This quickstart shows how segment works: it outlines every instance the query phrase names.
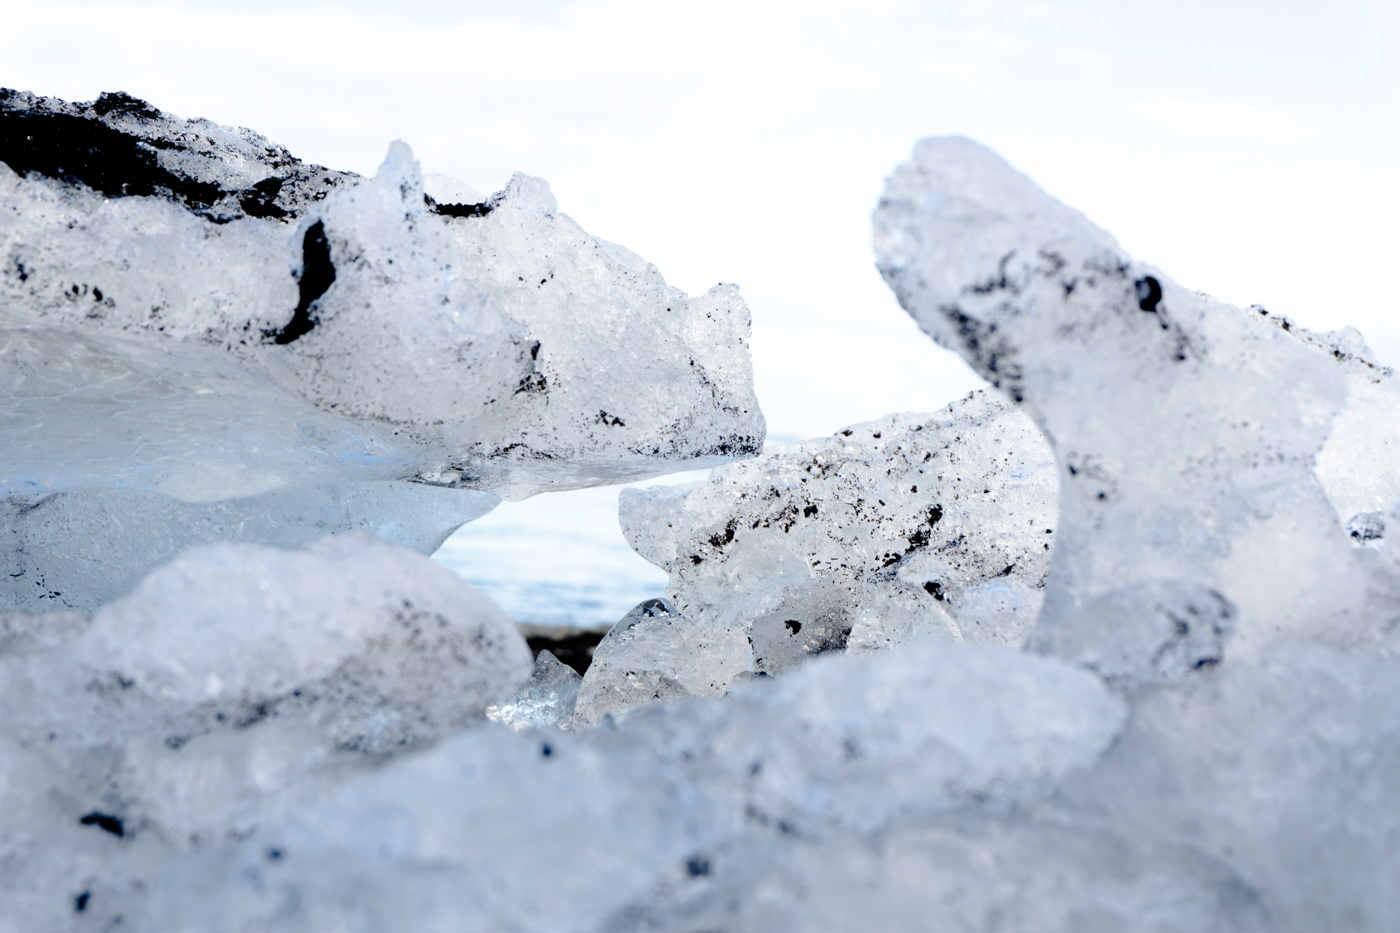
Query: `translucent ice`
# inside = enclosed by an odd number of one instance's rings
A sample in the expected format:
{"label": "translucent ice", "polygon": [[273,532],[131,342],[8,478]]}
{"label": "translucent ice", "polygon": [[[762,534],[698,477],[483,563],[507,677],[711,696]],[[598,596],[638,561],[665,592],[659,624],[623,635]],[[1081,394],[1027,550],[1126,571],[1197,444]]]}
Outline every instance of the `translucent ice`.
{"label": "translucent ice", "polygon": [[[440,203],[429,195],[409,148],[397,142],[372,180],[307,165],[253,132],[179,120],[120,94],[84,106],[6,90],[0,97],[5,130],[0,172],[0,372],[11,415],[0,429],[0,488],[10,493],[126,488],[162,492],[189,501],[211,501],[327,482],[399,479],[495,491],[510,497],[719,462],[759,449],[765,428],[753,395],[747,344],[748,312],[732,285],[693,299],[666,285],[657,269],[621,247],[591,237],[560,212],[545,182],[518,174],[504,191],[479,204]],[[435,178],[438,194],[460,196],[465,187]]]}
{"label": "translucent ice", "polygon": [[875,243],[880,269],[903,305],[935,340],[955,351],[1032,415],[1054,447],[1061,479],[1059,539],[1039,629],[1047,635],[1108,593],[1141,585],[1206,588],[1220,594],[1236,611],[1234,650],[1249,653],[1281,635],[1307,635],[1349,646],[1373,640],[1360,611],[1361,588],[1352,549],[1312,466],[1348,396],[1347,378],[1335,359],[1265,319],[1180,287],[1158,270],[1130,259],[1109,235],[1050,197],[992,153],[967,139],[925,139],[890,179],[875,216]]}
{"label": "translucent ice", "polygon": [[806,667],[767,690],[755,690],[727,702],[693,700],[636,714],[615,731],[528,738],[505,730],[471,732],[425,755],[346,785],[322,805],[260,830],[256,839],[170,865],[154,889],[151,920],[159,928],[216,930],[384,927],[407,915],[419,930],[477,929],[562,930],[687,928],[684,918],[741,886],[754,866],[783,860],[794,844],[836,832],[868,832],[924,815],[963,808],[996,813],[1037,800],[1101,753],[1123,723],[1124,707],[1091,676],[1059,663],[999,648],[936,646]]}
{"label": "translucent ice", "polygon": [[77,615],[5,616],[7,639],[0,647],[0,773],[0,893],[15,929],[55,929],[85,886],[112,904],[139,891],[172,853],[248,836],[275,813],[301,806],[390,757],[480,720],[484,708],[510,694],[530,671],[529,653],[517,629],[483,595],[428,559],[361,532],[325,539],[303,551],[225,544],[192,549],[98,612],[90,627]]}
{"label": "translucent ice", "polygon": [[722,696],[731,681],[750,666],[749,642],[742,627],[698,624],[682,617],[666,600],[647,600],[633,609],[609,631],[596,648],[578,695],[574,719],[575,727],[589,727],[632,707],[681,696]]}
{"label": "translucent ice", "polygon": [[486,714],[489,719],[509,725],[516,730],[553,726],[566,730],[571,728],[582,679],[574,669],[562,663],[549,650],[542,650],[536,658],[533,673],[516,694],[487,708]]}
{"label": "translucent ice", "polygon": [[1038,610],[1055,538],[1057,480],[1051,450],[1027,416],[992,393],[978,392],[934,415],[893,415],[714,471],[706,484],[622,490],[619,519],[630,543],[642,555],[670,572],[668,591],[678,611],[695,625],[739,627],[751,638],[754,671],[780,673],[808,656],[832,650],[881,648],[928,638],[1022,644]]}

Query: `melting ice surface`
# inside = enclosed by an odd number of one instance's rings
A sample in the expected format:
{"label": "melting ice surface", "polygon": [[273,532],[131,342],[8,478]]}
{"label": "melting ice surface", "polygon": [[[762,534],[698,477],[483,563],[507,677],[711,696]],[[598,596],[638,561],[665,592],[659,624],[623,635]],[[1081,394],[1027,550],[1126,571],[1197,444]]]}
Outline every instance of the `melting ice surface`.
{"label": "melting ice surface", "polygon": [[[878,266],[903,306],[937,342],[961,354],[991,385],[937,412],[885,414],[836,434],[762,451],[745,365],[745,320],[729,290],[684,304],[641,261],[566,224],[533,178],[486,202],[441,180],[427,202],[405,150],[373,181],[302,165],[254,133],[174,120],[122,94],[79,106],[3,92],[0,115],[26,132],[5,137],[4,312],[20,335],[0,359],[13,403],[11,459],[72,470],[61,485],[15,488],[6,500],[11,571],[0,635],[0,930],[197,931],[929,931],[1385,931],[1400,928],[1400,573],[1395,378],[1352,332],[1313,335],[1261,309],[1238,310],[1181,287],[975,142],[926,139],[891,177],[874,217]],[[742,456],[688,482],[623,490],[619,529],[665,590],[621,613],[584,676],[527,645],[498,605],[423,553],[496,498],[646,474]],[[194,460],[257,435],[202,417],[173,369],[122,382],[165,351],[195,368],[288,400],[286,411],[385,432],[411,454],[412,470],[308,482],[299,467],[232,496],[217,476],[154,459],[149,488],[121,488],[122,463],[142,463],[139,410],[154,399],[187,415]],[[466,278],[503,321],[460,343],[432,342],[384,309],[454,308]],[[625,334],[637,326],[667,351],[630,362],[576,327],[582,311]],[[277,293],[234,307],[175,292],[204,281]],[[81,443],[96,410],[132,427],[111,449]],[[164,289],[172,334],[122,304]],[[173,228],[185,272],[160,265],[150,236]],[[313,443],[287,441],[278,454],[331,471]],[[221,340],[253,320],[272,336],[241,347]],[[501,513],[503,547],[508,556],[528,524]],[[179,452],[179,434],[160,424],[150,450]],[[304,258],[325,249],[340,292]],[[402,279],[387,260],[426,264]],[[117,383],[86,391],[106,365]]]}

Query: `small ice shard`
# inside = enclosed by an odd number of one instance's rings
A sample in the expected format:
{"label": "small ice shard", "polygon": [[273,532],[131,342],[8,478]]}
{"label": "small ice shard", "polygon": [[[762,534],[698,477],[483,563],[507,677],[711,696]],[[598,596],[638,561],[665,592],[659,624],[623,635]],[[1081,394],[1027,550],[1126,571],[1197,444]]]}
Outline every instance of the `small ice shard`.
{"label": "small ice shard", "polygon": [[735,676],[750,669],[747,633],[736,627],[698,625],[682,617],[665,599],[651,599],[638,605],[613,627],[598,645],[580,687],[573,721],[576,728],[590,727],[634,707],[682,696],[722,696]]}
{"label": "small ice shard", "polygon": [[1154,268],[1131,260],[1109,235],[1049,196],[987,149],[963,138],[934,138],[918,143],[912,161],[895,170],[874,216],[877,265],[900,301],[922,328],[1026,409],[1054,447],[1061,479],[1059,538],[1038,630],[1046,635],[1106,594],[1159,581],[1184,580],[1221,594],[1238,611],[1232,650],[1250,653],[1279,636],[1319,637],[1341,645],[1374,641],[1360,613],[1361,579],[1342,528],[1312,466],[1348,396],[1347,379],[1334,360],[1262,318],[1181,287]]}
{"label": "small ice shard", "polygon": [[491,720],[503,723],[518,731],[552,726],[566,730],[571,728],[582,679],[574,669],[562,663],[549,650],[541,650],[536,658],[532,675],[514,696],[487,707],[486,716]]}
{"label": "small ice shard", "polygon": [[395,142],[373,179],[307,165],[253,132],[179,119],[123,94],[79,104],[0,90],[0,316],[0,365],[12,415],[0,432],[0,490],[9,494],[131,488],[203,503],[331,482],[401,479],[497,492],[509,498],[719,463],[760,450],[765,428],[752,389],[747,310],[733,285],[692,298],[667,285],[655,267],[617,245],[590,236],[560,212],[545,182],[519,174],[493,197],[470,205],[435,199],[478,196],[450,179],[425,182],[407,145]]}
{"label": "small ice shard", "polygon": [[1336,929],[1391,930],[1400,920],[1400,894],[1391,882],[1400,870],[1400,745],[1395,740],[1400,722],[1400,662],[1379,652],[1341,652],[1316,643],[1298,641],[1269,645],[1253,660],[1232,658],[1186,690],[1150,690],[1138,699],[1126,728],[1097,767],[1066,783],[1053,809],[1072,826],[1106,829],[1153,845],[1155,863],[1167,860],[1173,851],[1190,853],[1226,868],[1239,879],[1237,890],[1268,912],[1271,930],[1304,932]]}
{"label": "small ice shard", "polygon": [[809,656],[832,650],[869,650],[931,639],[1022,644],[1036,616],[1055,538],[1057,479],[1051,448],[1020,409],[984,390],[931,415],[900,414],[848,428],[834,436],[777,448],[755,459],[716,470],[704,484],[622,490],[619,500],[620,524],[636,551],[669,572],[668,594],[691,623],[741,625],[751,637],[754,670],[776,674]]}
{"label": "small ice shard", "polygon": [[414,483],[382,481],[327,484],[204,503],[185,502],[162,494],[129,490],[93,490],[23,495],[0,499],[0,604],[34,610],[69,609],[88,613],[130,591],[150,572],[192,546],[225,542],[292,548],[307,546],[324,536],[362,530],[429,556],[455,528],[488,512],[500,501],[494,494],[468,490],[447,490]]}

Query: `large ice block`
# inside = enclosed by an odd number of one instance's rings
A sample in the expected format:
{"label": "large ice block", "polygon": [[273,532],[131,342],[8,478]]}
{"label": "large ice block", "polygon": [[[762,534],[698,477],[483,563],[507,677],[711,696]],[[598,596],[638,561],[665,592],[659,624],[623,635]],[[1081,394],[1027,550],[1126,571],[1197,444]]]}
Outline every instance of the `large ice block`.
{"label": "large ice block", "polygon": [[919,142],[912,160],[894,172],[874,216],[877,265],[904,307],[937,342],[954,350],[1031,415],[1054,447],[1061,479],[1059,539],[1037,637],[1047,638],[1092,603],[1125,588],[1160,585],[1215,590],[1235,609],[1233,651],[1251,653],[1278,637],[1316,637],[1340,645],[1364,645],[1381,637],[1361,611],[1364,575],[1313,466],[1348,397],[1348,375],[1336,356],[1271,323],[1259,309],[1240,310],[1178,285],[1158,269],[1130,258],[1108,234],[1046,194],[990,151],[961,137]]}
{"label": "large ice block", "polygon": [[[363,178],[306,164],[252,131],[178,119],[119,93],[83,105],[3,90],[0,117],[0,381],[10,415],[0,427],[0,491],[10,493],[130,488],[207,502],[329,482],[399,479],[497,492],[509,498],[722,462],[760,449],[765,429],[752,389],[747,310],[735,287],[723,284],[695,299],[668,286],[657,269],[621,247],[591,236],[560,211],[544,181],[517,174],[504,191],[477,203],[440,203],[429,193],[408,146],[395,142],[375,178]],[[435,178],[428,187],[444,197],[468,196],[458,183]]]}

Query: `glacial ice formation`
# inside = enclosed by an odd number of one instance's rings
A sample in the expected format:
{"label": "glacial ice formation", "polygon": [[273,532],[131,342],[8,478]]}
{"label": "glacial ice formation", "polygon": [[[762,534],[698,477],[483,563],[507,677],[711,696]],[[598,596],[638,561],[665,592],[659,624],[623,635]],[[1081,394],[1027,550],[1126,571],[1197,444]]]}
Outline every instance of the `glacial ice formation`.
{"label": "glacial ice formation", "polygon": [[621,526],[636,551],[671,574],[667,592],[679,612],[698,626],[725,625],[741,629],[753,640],[753,670],[776,674],[804,657],[827,650],[881,648],[930,638],[1021,645],[1037,613],[1055,538],[1057,478],[1051,449],[1023,411],[981,390],[934,415],[894,415],[845,429],[834,436],[776,448],[756,458],[714,470],[708,481],[690,486],[623,489],[619,502]]}
{"label": "glacial ice formation", "polygon": [[1219,594],[1233,606],[1236,652],[1251,653],[1279,637],[1309,637],[1347,648],[1373,644],[1383,636],[1364,613],[1359,563],[1333,505],[1352,502],[1366,486],[1373,501],[1394,502],[1393,467],[1373,475],[1352,444],[1328,457],[1330,483],[1325,488],[1313,470],[1334,423],[1347,410],[1349,389],[1374,386],[1355,393],[1353,408],[1390,423],[1399,410],[1392,377],[1323,336],[1301,335],[1260,308],[1242,311],[1181,287],[1154,268],[1128,258],[1109,235],[1049,196],[990,152],[965,138],[924,140],[891,178],[874,218],[878,266],[903,305],[935,340],[961,354],[976,370],[1024,407],[1052,442],[1061,476],[1059,543],[1036,639],[1048,646],[1102,600],[1128,607],[1146,586],[1176,588],[1174,614],[1203,587]]}
{"label": "glacial ice formation", "polygon": [[[636,551],[671,573],[667,599],[640,604],[600,642],[584,679],[544,651],[531,663],[521,633],[490,602],[439,566],[368,531],[423,548],[441,526],[435,498],[472,484],[512,494],[710,457],[686,446],[625,449],[659,424],[596,399],[586,367],[617,359],[580,337],[574,368],[538,370],[560,401],[506,400],[501,409],[559,417],[557,463],[504,457],[433,461],[425,453],[507,420],[435,415],[479,403],[331,373],[313,392],[301,379],[350,345],[336,321],[391,324],[372,275],[333,261],[344,302],[294,339],[243,344],[148,333],[121,309],[89,325],[32,302],[11,343],[14,448],[67,480],[13,491],[14,550],[72,581],[97,612],[0,612],[0,932],[107,928],[147,931],[846,931],[1388,931],[1400,927],[1400,671],[1400,552],[1386,538],[1400,524],[1396,382],[1353,331],[1315,335],[1259,308],[1237,310],[1181,288],[974,142],[936,138],[894,173],[874,218],[878,264],[907,311],[1003,392],[981,391],[933,415],[893,415],[718,469],[702,484],[624,492],[619,519]],[[499,314],[500,331],[472,331],[485,374],[519,373],[516,335],[581,325],[546,281],[515,290],[491,277],[534,261],[539,242],[581,234],[555,215],[508,212],[544,197],[528,178],[491,202],[436,178],[424,203],[406,151],[369,183],[286,161],[280,186],[256,187],[276,153],[252,135],[169,121],[122,97],[79,108],[9,95],[4,110],[54,114],[149,135],[124,156],[173,180],[103,200],[67,181],[0,173],[5,205],[78,205],[98,219],[45,241],[50,270],[115,265],[123,245],[154,249],[126,211],[166,211],[167,230],[267,244],[264,228],[294,235],[266,288],[287,290],[298,241],[343,259],[354,238],[387,226],[364,262],[450,255],[445,224],[476,278],[404,280],[406,289],[480,296],[478,321]],[[101,497],[132,496],[160,541],[124,564],[64,535],[121,543],[126,512]],[[601,374],[599,386],[707,378],[673,350],[716,334],[692,328],[655,356],[655,372]],[[563,401],[626,423],[597,443],[567,430]],[[174,459],[142,459],[138,418],[159,401],[172,416],[148,442]],[[617,299],[642,329],[668,327],[667,311],[629,296]],[[103,449],[90,443],[102,419],[136,426]],[[161,284],[112,278],[97,303]],[[235,455],[305,424],[308,440]],[[101,357],[112,384],[92,389],[82,367]],[[216,335],[235,316],[222,304],[200,319]],[[459,245],[486,228],[497,260]],[[209,294],[250,255],[230,249]],[[196,543],[136,583],[141,563]],[[247,401],[248,421],[219,425],[235,398]],[[356,461],[381,436],[386,460]],[[95,583],[109,559],[124,583]]]}
{"label": "glacial ice formation", "polygon": [[493,491],[509,497],[717,463],[759,448],[764,433],[747,354],[748,311],[732,285],[693,299],[666,285],[657,269],[623,248],[588,235],[559,210],[545,182],[518,174],[502,192],[477,204],[439,203],[430,195],[463,196],[464,186],[436,176],[426,185],[407,146],[396,142],[374,179],[309,166],[253,132],[177,119],[120,94],[84,106],[7,90],[0,97],[4,136],[0,182],[5,384],[11,415],[4,427],[0,489],[15,493],[120,488],[160,491],[187,501],[210,501],[326,482],[400,479]]}
{"label": "glacial ice formation", "polygon": [[[308,165],[254,132],[176,118],[120,93],[83,105],[0,89],[0,395],[8,411],[0,429],[0,494],[18,521],[0,553],[11,574],[1,599],[12,606],[94,608],[188,545],[224,540],[291,546],[317,534],[386,529],[390,539],[428,551],[455,527],[486,510],[485,491],[510,498],[721,463],[760,449],[765,429],[752,389],[747,310],[735,287],[722,284],[694,299],[668,286],[656,268],[620,246],[590,236],[559,210],[546,182],[520,174],[490,199],[443,175],[422,176],[407,146],[395,142],[374,179]],[[109,540],[125,542],[108,576],[88,573],[90,552]],[[389,479],[479,491],[460,500],[388,486]],[[293,500],[297,514],[283,522],[252,517],[280,515]]]}
{"label": "glacial ice formation", "polygon": [[303,551],[225,544],[191,549],[88,620],[76,614],[31,615],[5,627],[29,634],[30,643],[0,642],[0,769],[0,861],[8,867],[0,876],[0,930],[64,929],[75,915],[70,885],[94,884],[90,897],[109,901],[102,909],[133,916],[129,903],[171,854],[248,836],[283,807],[304,806],[388,756],[427,744],[476,720],[488,703],[513,689],[530,671],[528,651],[516,627],[486,597],[426,558],[361,532],[325,538]]}

